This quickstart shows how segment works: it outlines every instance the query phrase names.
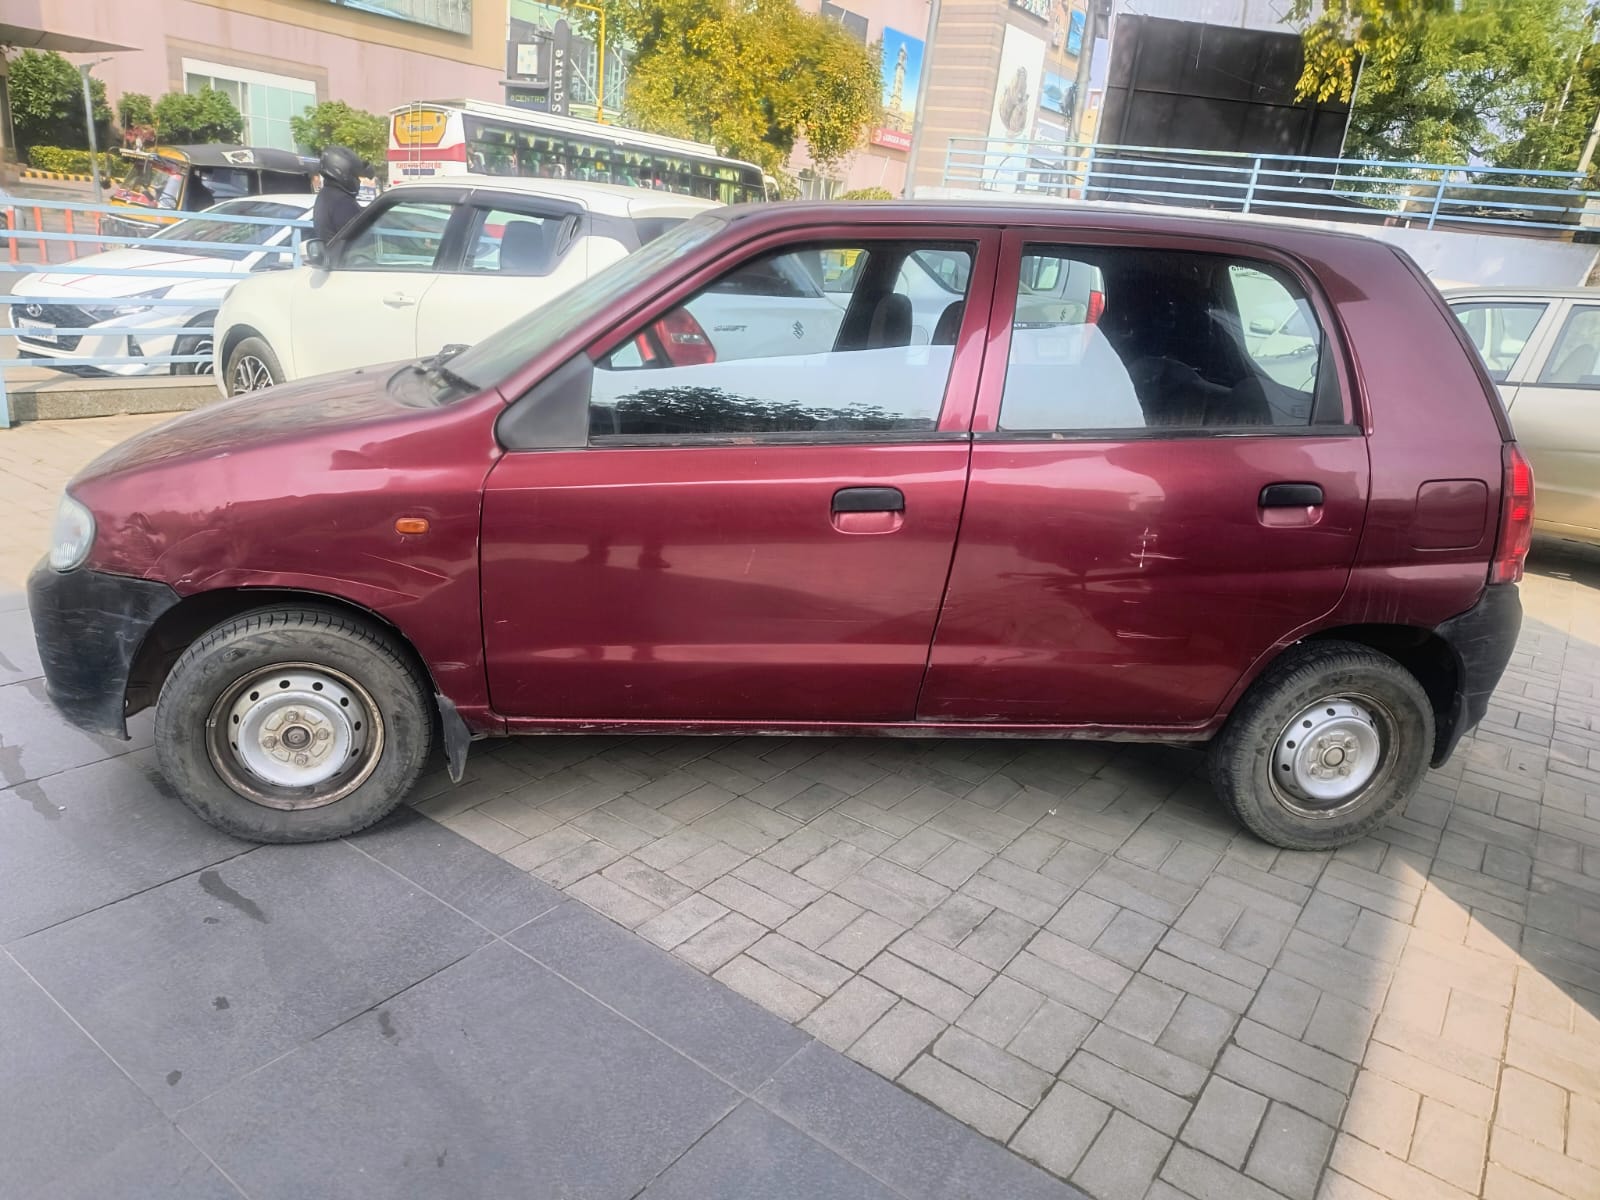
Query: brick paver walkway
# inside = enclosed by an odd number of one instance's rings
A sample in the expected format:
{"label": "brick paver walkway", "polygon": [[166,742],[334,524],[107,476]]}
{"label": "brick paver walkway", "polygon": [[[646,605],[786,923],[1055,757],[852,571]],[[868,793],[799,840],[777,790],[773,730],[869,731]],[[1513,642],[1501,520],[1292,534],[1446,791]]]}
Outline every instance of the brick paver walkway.
{"label": "brick paver walkway", "polygon": [[1102,1200],[1600,1197],[1600,554],[1543,551],[1523,592],[1529,616],[1518,653],[1485,723],[1382,834],[1334,854],[1279,852],[1242,833],[1217,810],[1194,751],[1078,742],[553,738],[476,745],[463,787],[432,776],[413,798],[418,807]]}

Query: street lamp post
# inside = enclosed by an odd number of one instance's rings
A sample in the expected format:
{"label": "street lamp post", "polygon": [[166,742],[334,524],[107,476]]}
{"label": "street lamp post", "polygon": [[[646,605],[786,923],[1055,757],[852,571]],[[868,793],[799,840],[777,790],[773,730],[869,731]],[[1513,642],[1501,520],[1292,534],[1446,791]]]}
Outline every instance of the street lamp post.
{"label": "street lamp post", "polygon": [[86,122],[90,155],[93,201],[98,203],[101,197],[100,174],[98,160],[98,151],[90,79],[90,72],[93,67],[109,60],[109,58],[102,58],[78,65],[81,81],[85,118]]}

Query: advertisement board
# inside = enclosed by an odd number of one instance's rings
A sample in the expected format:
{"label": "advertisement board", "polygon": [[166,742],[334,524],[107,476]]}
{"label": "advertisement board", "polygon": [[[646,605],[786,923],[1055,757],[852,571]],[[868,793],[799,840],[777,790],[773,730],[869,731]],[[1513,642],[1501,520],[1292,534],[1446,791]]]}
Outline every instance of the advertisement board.
{"label": "advertisement board", "polygon": [[909,151],[924,53],[924,41],[887,26],[882,34],[882,124],[871,132],[870,140],[874,145]]}
{"label": "advertisement board", "polygon": [[472,0],[325,0],[325,2],[358,11],[465,35],[472,32]]}

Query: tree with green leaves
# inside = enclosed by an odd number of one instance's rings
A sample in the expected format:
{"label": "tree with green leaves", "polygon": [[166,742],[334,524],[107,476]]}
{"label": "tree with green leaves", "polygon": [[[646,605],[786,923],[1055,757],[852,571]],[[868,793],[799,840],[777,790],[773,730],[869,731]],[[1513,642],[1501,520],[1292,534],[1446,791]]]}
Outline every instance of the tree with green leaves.
{"label": "tree with green leaves", "polygon": [[879,50],[864,46],[839,24],[800,9],[790,0],[606,0],[608,32],[630,48],[630,68],[623,110],[626,122],[641,129],[709,142],[730,155],[756,162],[775,175],[781,175],[798,140],[804,137],[812,158],[822,166],[834,164],[856,147],[880,108]]}
{"label": "tree with green leaves", "polygon": [[[59,53],[24,50],[8,63],[7,78],[12,119],[18,146],[24,151],[35,145],[75,149],[86,149],[88,145],[80,71]],[[111,142],[112,117],[103,82],[91,76],[90,83],[97,144],[103,148]]]}
{"label": "tree with green leaves", "polygon": [[351,150],[375,169],[386,161],[388,145],[388,124],[385,117],[354,108],[342,101],[327,101],[309,108],[301,115],[291,117],[290,122],[295,141],[315,155],[330,145],[342,145]]}
{"label": "tree with green leaves", "polygon": [[117,106],[119,121],[124,129],[146,126],[153,126],[155,122],[155,113],[154,102],[149,95],[141,93],[124,93],[120,98]]}
{"label": "tree with green leaves", "polygon": [[[1305,66],[1298,88],[1300,99],[1354,99],[1345,152],[1350,157],[1498,165],[1534,152],[1518,148],[1558,111],[1585,45],[1592,37],[1585,0],[1296,0],[1294,15],[1304,21]],[[1548,166],[1571,168],[1579,150],[1565,147]]]}
{"label": "tree with green leaves", "polygon": [[225,93],[207,86],[197,93],[168,92],[155,103],[154,112],[158,134],[165,144],[180,144],[238,143],[243,135],[243,116],[233,102]]}

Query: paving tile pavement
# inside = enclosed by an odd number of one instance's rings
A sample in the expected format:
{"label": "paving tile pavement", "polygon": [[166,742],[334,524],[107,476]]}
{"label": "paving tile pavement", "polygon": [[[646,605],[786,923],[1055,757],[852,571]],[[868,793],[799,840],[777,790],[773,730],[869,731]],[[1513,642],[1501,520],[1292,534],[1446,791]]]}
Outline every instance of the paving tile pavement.
{"label": "paving tile pavement", "polygon": [[1216,807],[1196,752],[1171,748],[1006,741],[546,738],[475,746],[464,785],[427,777],[411,801],[435,819],[1099,1199],[1600,1197],[1600,554],[1540,546],[1523,594],[1527,617],[1516,655],[1485,722],[1384,831],[1334,854],[1281,853],[1240,832]]}
{"label": "paving tile pavement", "polygon": [[463,787],[425,779],[413,801],[421,809],[1100,1200],[1600,1197],[1600,553],[1541,545],[1523,594],[1528,617],[1516,655],[1485,722],[1397,819],[1375,837],[1332,854],[1279,852],[1243,834],[1215,807],[1198,753],[1181,749],[990,741],[555,738],[477,746]]}

